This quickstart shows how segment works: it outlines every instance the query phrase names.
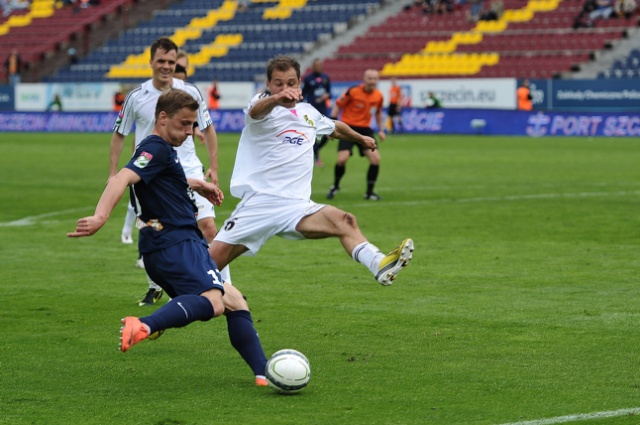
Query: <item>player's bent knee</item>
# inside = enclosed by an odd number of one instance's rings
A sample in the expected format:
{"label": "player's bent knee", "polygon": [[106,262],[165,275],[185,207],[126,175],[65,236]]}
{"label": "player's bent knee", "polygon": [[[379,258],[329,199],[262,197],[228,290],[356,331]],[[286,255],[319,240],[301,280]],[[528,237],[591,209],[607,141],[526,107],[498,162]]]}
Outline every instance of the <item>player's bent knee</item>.
{"label": "player's bent knee", "polygon": [[222,300],[224,304],[225,312],[243,310],[249,310],[248,304],[240,291],[232,285],[225,283],[225,294]]}

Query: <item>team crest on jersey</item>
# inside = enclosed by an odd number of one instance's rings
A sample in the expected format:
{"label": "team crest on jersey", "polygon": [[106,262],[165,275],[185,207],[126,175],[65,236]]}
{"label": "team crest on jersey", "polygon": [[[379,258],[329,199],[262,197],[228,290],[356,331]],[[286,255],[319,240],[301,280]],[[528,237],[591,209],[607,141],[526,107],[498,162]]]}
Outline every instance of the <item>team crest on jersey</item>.
{"label": "team crest on jersey", "polygon": [[315,124],[313,120],[309,119],[308,115],[304,115],[304,117],[303,117],[307,123],[313,127],[315,127]]}
{"label": "team crest on jersey", "polygon": [[134,161],[134,165],[139,168],[145,168],[149,163],[153,157],[154,156],[146,152],[142,152],[138,158]]}

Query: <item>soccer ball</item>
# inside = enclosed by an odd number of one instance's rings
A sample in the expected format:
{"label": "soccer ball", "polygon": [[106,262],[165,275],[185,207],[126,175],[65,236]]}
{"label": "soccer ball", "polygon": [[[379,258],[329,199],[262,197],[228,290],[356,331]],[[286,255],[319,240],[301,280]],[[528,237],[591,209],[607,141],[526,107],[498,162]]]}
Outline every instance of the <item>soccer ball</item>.
{"label": "soccer ball", "polygon": [[301,352],[291,349],[284,349],[278,351],[271,356],[266,365],[266,378],[270,386],[277,391],[286,394],[292,394],[298,392],[308,385],[311,374],[310,365],[308,360]]}

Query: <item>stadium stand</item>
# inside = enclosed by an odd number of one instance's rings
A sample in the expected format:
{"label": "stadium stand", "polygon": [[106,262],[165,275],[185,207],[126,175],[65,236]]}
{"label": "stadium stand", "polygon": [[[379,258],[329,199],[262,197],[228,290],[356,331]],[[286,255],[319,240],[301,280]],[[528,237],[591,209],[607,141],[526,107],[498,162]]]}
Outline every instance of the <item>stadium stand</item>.
{"label": "stadium stand", "polygon": [[505,14],[497,21],[473,22],[468,19],[468,6],[457,7],[452,13],[436,14],[423,14],[419,8],[408,8],[374,27],[348,45],[340,47],[332,58],[325,61],[325,71],[338,80],[358,80],[365,68],[371,67],[381,70],[383,77],[413,78],[426,77],[434,78],[479,77],[554,78],[570,72],[594,57],[594,52],[610,47],[613,42],[623,37],[629,26],[635,25],[635,20],[609,18],[596,21],[594,27],[573,29],[573,24],[583,5],[579,2],[566,0],[531,0],[527,3],[517,0],[504,0]]}
{"label": "stadium stand", "polygon": [[152,18],[132,29],[125,31],[117,38],[94,50],[77,64],[68,66],[47,79],[52,82],[83,81],[107,81],[115,79],[124,83],[134,83],[150,77],[148,46],[159,36],[169,36],[183,49],[189,53],[191,80],[247,81],[262,80],[266,60],[278,53],[301,55],[309,50],[324,37],[331,37],[340,25],[345,26],[352,20],[369,13],[380,6],[380,0],[354,0],[347,3],[339,0],[300,0],[261,2],[254,2],[246,9],[238,9],[236,1],[220,0],[183,0],[163,10],[154,11]]}
{"label": "stadium stand", "polygon": [[[457,5],[451,13],[425,14],[401,0],[252,0],[246,8],[238,7],[237,0],[104,0],[88,9],[55,8],[50,16],[52,0],[34,0],[31,10],[14,12],[9,19],[0,20],[0,57],[6,56],[13,46],[19,46],[23,59],[32,65],[24,81],[72,82],[113,81],[136,83],[150,77],[148,46],[159,36],[171,36],[190,55],[190,79],[197,81],[262,81],[265,60],[278,53],[293,54],[300,58],[313,56],[325,58],[324,68],[334,81],[360,80],[364,69],[371,68],[381,70],[383,77],[413,78],[502,77],[529,78],[557,78],[581,67],[624,36],[631,26],[637,26],[637,13],[630,19],[599,19],[592,28],[571,28],[583,4],[577,0],[504,0],[504,15],[496,21],[473,22],[468,19],[469,4]],[[637,67],[633,59],[621,58],[598,76],[602,78],[635,78]],[[78,50],[78,63],[70,64],[66,55],[68,48]],[[333,50],[322,48],[331,44],[336,46]],[[360,34],[350,38],[348,33]]]}
{"label": "stadium stand", "polygon": [[[32,82],[41,81],[45,75],[49,74],[69,61],[68,50],[73,49],[81,56],[101,44],[109,37],[121,31],[126,25],[136,23],[138,15],[133,12],[146,13],[146,8],[166,5],[169,0],[116,0],[102,1],[85,8],[74,6],[63,7],[61,1],[47,0],[33,0],[29,9],[15,11],[0,20],[0,57],[3,61],[12,49],[16,48],[27,66],[22,75],[22,82]],[[0,81],[5,81],[6,76],[1,74]]]}

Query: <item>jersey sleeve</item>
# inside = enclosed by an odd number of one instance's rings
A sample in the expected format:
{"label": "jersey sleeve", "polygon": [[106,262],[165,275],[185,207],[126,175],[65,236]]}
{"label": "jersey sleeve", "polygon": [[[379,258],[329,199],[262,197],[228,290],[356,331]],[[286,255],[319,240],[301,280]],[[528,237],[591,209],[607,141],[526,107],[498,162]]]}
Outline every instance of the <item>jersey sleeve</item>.
{"label": "jersey sleeve", "polygon": [[125,167],[135,172],[147,185],[157,175],[165,169],[169,160],[169,150],[164,144],[152,141],[155,136],[151,136],[142,141],[137,147],[135,153]]}
{"label": "jersey sleeve", "polygon": [[264,121],[268,118],[270,114],[268,114],[264,117],[260,119],[254,119],[250,116],[249,111],[257,101],[270,95],[269,92],[265,92],[256,94],[250,101],[247,107],[243,109],[244,115],[245,124],[249,125],[250,124]]}
{"label": "jersey sleeve", "polygon": [[351,100],[351,91],[354,87],[351,87],[341,94],[336,101],[336,103],[340,108],[344,108]]}

